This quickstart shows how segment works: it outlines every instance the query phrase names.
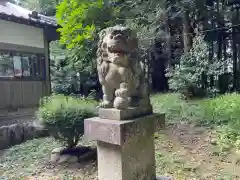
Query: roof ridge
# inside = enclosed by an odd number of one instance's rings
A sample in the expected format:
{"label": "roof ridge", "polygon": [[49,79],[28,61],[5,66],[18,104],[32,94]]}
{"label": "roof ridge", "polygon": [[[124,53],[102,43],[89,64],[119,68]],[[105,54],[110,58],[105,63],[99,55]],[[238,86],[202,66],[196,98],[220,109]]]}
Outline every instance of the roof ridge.
{"label": "roof ridge", "polygon": [[35,23],[40,24],[51,25],[56,27],[57,25],[56,18],[48,16],[38,13],[39,18],[35,18],[32,16],[31,15],[34,11],[29,10],[18,5],[8,2],[4,4],[6,5],[5,6],[0,4],[0,14],[5,14],[3,15],[11,17],[13,16],[20,19],[24,19]]}

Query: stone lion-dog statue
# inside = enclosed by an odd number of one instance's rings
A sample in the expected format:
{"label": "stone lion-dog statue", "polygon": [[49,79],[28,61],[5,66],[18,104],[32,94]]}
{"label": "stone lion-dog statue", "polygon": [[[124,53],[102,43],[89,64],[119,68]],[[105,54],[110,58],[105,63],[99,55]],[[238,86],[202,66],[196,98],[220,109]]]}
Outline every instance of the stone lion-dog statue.
{"label": "stone lion-dog statue", "polygon": [[100,103],[99,108],[107,108],[126,109],[129,107],[143,107],[150,106],[150,103],[148,91],[148,87],[138,55],[138,42],[137,35],[130,29],[126,27],[119,25],[115,25],[117,26],[107,28],[103,30],[99,33],[99,40],[97,54],[97,67],[99,80],[102,86],[103,96],[103,101]]}

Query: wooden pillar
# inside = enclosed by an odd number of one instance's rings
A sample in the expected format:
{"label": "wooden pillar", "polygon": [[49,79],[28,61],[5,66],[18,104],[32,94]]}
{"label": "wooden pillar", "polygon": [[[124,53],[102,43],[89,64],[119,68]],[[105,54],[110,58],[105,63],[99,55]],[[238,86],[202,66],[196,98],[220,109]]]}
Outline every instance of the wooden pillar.
{"label": "wooden pillar", "polygon": [[43,30],[44,32],[44,42],[45,58],[46,75],[46,82],[45,80],[46,88],[46,95],[50,95],[51,93],[51,81],[50,64],[50,42],[52,41],[59,40],[60,38],[60,33],[57,32],[57,29],[58,27],[54,28],[47,28]]}
{"label": "wooden pillar", "polygon": [[50,66],[50,51],[49,46],[50,40],[47,39],[45,35],[44,37],[44,49],[45,61],[44,66],[45,64],[45,76],[46,74],[45,82],[43,88],[45,88],[43,92],[45,96],[48,95],[52,94],[51,93],[51,81]]}

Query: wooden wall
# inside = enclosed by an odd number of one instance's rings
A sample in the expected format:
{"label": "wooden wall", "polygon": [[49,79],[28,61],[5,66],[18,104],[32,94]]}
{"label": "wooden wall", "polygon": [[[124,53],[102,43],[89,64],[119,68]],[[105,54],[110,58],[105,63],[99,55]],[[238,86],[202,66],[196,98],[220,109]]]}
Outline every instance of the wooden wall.
{"label": "wooden wall", "polygon": [[19,108],[23,108],[36,107],[38,104],[41,97],[45,96],[50,94],[49,87],[49,82],[45,81],[8,81],[10,80],[2,81],[1,79],[0,84],[0,109],[6,109],[13,110]]}

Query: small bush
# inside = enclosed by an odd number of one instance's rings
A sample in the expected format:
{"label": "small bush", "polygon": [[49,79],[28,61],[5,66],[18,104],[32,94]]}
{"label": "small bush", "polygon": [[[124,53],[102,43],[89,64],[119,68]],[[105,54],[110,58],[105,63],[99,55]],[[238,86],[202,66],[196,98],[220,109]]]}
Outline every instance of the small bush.
{"label": "small bush", "polygon": [[41,101],[41,104],[37,113],[38,118],[40,122],[44,127],[48,129],[51,136],[58,140],[69,148],[75,147],[80,139],[84,132],[84,119],[89,118],[95,116],[96,112],[95,107],[95,101],[88,99],[83,99],[61,95],[51,95],[53,96],[43,98]]}
{"label": "small bush", "polygon": [[240,130],[239,132],[240,126],[240,94],[234,93],[230,94],[228,94],[220,96],[216,98],[203,101],[202,105],[204,109],[205,114],[204,115],[203,123],[207,125],[213,125],[218,126],[218,135],[219,133],[218,139],[219,143],[225,146],[230,144],[239,147],[240,137]]}

